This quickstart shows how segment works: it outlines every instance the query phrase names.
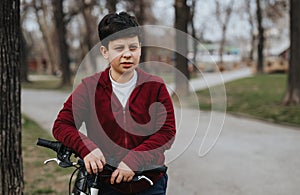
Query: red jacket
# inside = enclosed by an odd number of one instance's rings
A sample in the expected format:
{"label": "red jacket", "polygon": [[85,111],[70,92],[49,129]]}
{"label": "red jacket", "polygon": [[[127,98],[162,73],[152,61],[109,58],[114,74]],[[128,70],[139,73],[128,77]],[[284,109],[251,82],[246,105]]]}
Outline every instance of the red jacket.
{"label": "red jacket", "polygon": [[[130,97],[124,109],[112,90],[112,85],[109,76],[109,67],[106,70],[84,79],[68,99],[65,103],[63,108],[59,113],[53,128],[53,134],[56,139],[79,153],[82,159],[91,151],[97,147],[100,148],[108,162],[112,159],[118,162],[123,161],[134,171],[147,168],[153,165],[163,165],[165,160],[164,151],[170,147],[174,140],[176,130],[174,112],[172,102],[163,80],[160,78],[149,74],[138,68],[136,70],[138,74],[137,84]],[[77,130],[85,122],[88,137]]]}

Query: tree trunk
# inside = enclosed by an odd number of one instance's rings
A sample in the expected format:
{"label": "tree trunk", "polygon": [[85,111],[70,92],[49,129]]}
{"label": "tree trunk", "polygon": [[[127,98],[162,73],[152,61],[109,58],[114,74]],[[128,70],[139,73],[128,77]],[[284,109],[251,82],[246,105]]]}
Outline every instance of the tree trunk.
{"label": "tree trunk", "polygon": [[[175,0],[175,28],[177,29],[176,34],[176,51],[175,55],[176,59],[176,69],[179,71],[176,71],[175,78],[175,92],[179,95],[184,95],[184,96],[189,94],[189,82],[190,77],[188,69],[188,63],[187,54],[188,50],[187,35],[187,26],[189,19],[189,8],[187,4],[186,0]],[[182,73],[184,75],[184,79],[182,75]]]}
{"label": "tree trunk", "polygon": [[219,62],[220,68],[219,66],[220,71],[223,71],[224,69],[223,55],[226,41],[226,34],[227,28],[227,24],[223,24],[222,29],[222,38],[220,43],[219,54]]}
{"label": "tree trunk", "polygon": [[261,4],[260,0],[256,0],[257,9],[257,13],[258,31],[258,38],[257,55],[257,73],[263,73],[264,59],[264,53],[263,55],[264,47],[264,39],[265,41],[264,34],[264,29],[262,23],[262,15]]}
{"label": "tree trunk", "polygon": [[[149,4],[146,8],[145,5],[145,4],[144,0],[139,0],[138,6],[139,8],[139,12],[137,16],[137,19],[139,23],[139,25],[143,26],[145,24],[145,20],[146,16],[145,15],[145,11],[143,10],[148,9],[149,9]],[[147,52],[147,48],[145,47],[142,47],[141,49],[140,63],[144,63],[146,58]],[[142,41],[142,46],[143,46],[143,39]],[[141,30],[143,30],[142,28]]]}
{"label": "tree trunk", "polygon": [[254,57],[253,58],[254,54],[255,41],[256,37],[255,34],[254,19],[251,9],[251,0],[247,0],[246,3],[246,11],[248,15],[248,20],[250,27],[250,35],[251,39],[250,44],[249,58],[250,61],[253,61]]}
{"label": "tree trunk", "polygon": [[[43,1],[37,2],[41,5],[38,6],[35,0],[33,0],[33,8],[34,6],[36,16],[40,31],[41,31],[43,40],[44,42],[46,51],[48,56],[48,60],[50,63],[50,70],[53,75],[57,69],[57,65],[55,55],[53,42],[51,40],[51,31],[49,30],[49,26],[47,26],[46,17],[46,13],[47,9],[45,3],[44,5]],[[38,15],[39,11],[42,11],[42,16]],[[54,36],[53,32],[52,35],[53,36]]]}
{"label": "tree trunk", "polygon": [[27,45],[26,41],[22,32],[21,33],[21,39],[20,58],[21,62],[20,60],[21,71],[20,78],[22,82],[30,82],[28,76],[28,51],[29,49]]}
{"label": "tree trunk", "polygon": [[0,19],[1,23],[0,44],[0,76],[1,74],[0,83],[1,92],[0,96],[1,100],[0,123],[1,128],[0,132],[1,136],[0,143],[0,162],[1,166],[0,181],[0,194],[5,195],[23,194],[23,188],[24,184],[23,179],[22,156],[21,143],[21,128],[20,95],[20,45],[21,41],[20,22],[20,0],[1,0],[0,7]]}
{"label": "tree trunk", "polygon": [[64,86],[71,85],[71,73],[69,63],[70,65],[69,53],[69,49],[66,40],[66,25],[64,21],[63,4],[63,0],[56,0],[51,3],[53,3],[53,7],[54,17],[56,29],[58,40],[58,49],[59,53],[60,65],[62,72],[62,81],[61,86]]}
{"label": "tree trunk", "polygon": [[197,69],[197,62],[196,62],[198,50],[198,41],[195,41],[198,39],[197,35],[196,34],[195,22],[194,19],[196,7],[196,0],[192,0],[190,9],[189,22],[191,29],[191,34],[195,39],[197,39],[192,41],[194,42],[192,43],[193,49],[193,60],[192,58],[193,66],[193,71],[196,71]]}
{"label": "tree trunk", "polygon": [[299,13],[300,5],[300,1],[298,0],[290,0],[290,41],[291,45],[290,46],[290,50],[289,69],[288,74],[287,89],[286,94],[283,101],[283,104],[288,105],[293,105],[300,104],[300,57],[299,53],[300,49],[300,40],[299,36],[300,30],[300,11]]}
{"label": "tree trunk", "polygon": [[[153,23],[154,19],[154,17],[152,11],[151,12],[152,4],[153,2],[150,0],[128,0],[127,9],[128,11],[132,11],[134,13],[137,20],[140,26],[142,26],[146,24],[148,22]],[[143,47],[143,41],[145,40],[142,40],[142,45],[141,52],[140,63],[144,63],[146,59],[147,53],[147,47]],[[143,28],[140,29],[143,31]]]}
{"label": "tree trunk", "polygon": [[[89,14],[91,13],[91,8],[86,5],[84,0],[82,0],[83,9],[82,12],[83,17],[85,25],[86,33],[85,38],[85,42],[88,48],[88,52],[91,51],[94,46],[92,34],[93,34],[93,30],[90,23],[91,19]],[[94,53],[92,51],[89,55],[89,61],[91,65],[93,72],[95,72],[97,71],[97,67],[96,56],[92,54]]]}
{"label": "tree trunk", "polygon": [[106,8],[108,9],[109,13],[113,12],[112,13],[116,12],[116,6],[118,2],[118,0],[107,0],[106,3]]}
{"label": "tree trunk", "polygon": [[[232,13],[234,2],[236,0],[231,0],[226,6],[223,12],[221,9],[220,1],[216,0],[216,16],[219,23],[222,29],[222,37],[220,42],[219,55],[219,70],[222,71],[224,70],[223,57],[224,50],[225,46],[227,40],[226,39],[227,27],[229,23]],[[226,13],[225,14],[224,19],[222,17],[222,12]]]}

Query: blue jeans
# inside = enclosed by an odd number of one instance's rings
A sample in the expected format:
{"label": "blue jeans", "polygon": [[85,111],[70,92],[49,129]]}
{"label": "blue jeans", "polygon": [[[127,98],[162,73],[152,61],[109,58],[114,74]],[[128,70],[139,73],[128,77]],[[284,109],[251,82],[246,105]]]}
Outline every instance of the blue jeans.
{"label": "blue jeans", "polygon": [[[130,195],[166,195],[166,190],[167,186],[168,176],[167,174],[163,174],[165,175],[157,181],[154,186],[153,186],[149,188],[144,191],[138,193],[132,194]],[[107,185],[103,185],[100,190],[99,193],[99,195],[127,195],[122,193],[121,193],[114,190],[108,186]]]}

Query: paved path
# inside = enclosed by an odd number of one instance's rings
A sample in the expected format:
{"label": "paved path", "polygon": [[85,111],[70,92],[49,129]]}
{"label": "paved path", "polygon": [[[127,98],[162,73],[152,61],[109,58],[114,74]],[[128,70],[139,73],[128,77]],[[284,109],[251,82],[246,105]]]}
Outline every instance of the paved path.
{"label": "paved path", "polygon": [[[196,194],[203,195],[266,195],[270,194],[275,195],[300,194],[300,128],[296,128],[272,124],[254,120],[237,117],[227,114],[211,112],[201,112],[198,110],[176,108],[176,114],[178,131],[176,140],[172,149],[167,154],[167,160],[169,168],[169,180],[168,195],[192,195]],[[35,120],[44,128],[49,130],[58,111],[67,97],[67,94],[55,91],[46,91],[22,90],[22,112]],[[221,134],[215,145],[209,153],[201,157],[204,151],[199,152],[200,145],[204,150],[210,147],[219,133],[219,129],[222,129]],[[206,141],[201,145],[205,134],[208,129],[209,131]]]}
{"label": "paved path", "polygon": [[[204,89],[225,83],[231,81],[242,78],[249,77],[253,75],[253,69],[248,67],[238,69],[221,73],[219,72],[214,72],[210,73],[208,72],[202,73],[202,75],[197,78],[191,80],[190,83],[190,90],[197,91],[195,90],[200,90]],[[169,84],[168,86],[170,94],[174,90],[175,86],[174,84]]]}

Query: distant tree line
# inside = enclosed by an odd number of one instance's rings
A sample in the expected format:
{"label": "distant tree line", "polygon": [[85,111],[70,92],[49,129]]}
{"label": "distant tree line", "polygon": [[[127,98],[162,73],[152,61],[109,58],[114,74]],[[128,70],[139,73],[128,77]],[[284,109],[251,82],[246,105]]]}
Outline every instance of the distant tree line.
{"label": "distant tree line", "polygon": [[[24,50],[28,54],[43,51],[42,55],[47,61],[48,72],[55,74],[58,70],[62,71],[62,85],[70,85],[71,81],[70,62],[75,60],[75,64],[79,64],[88,51],[98,42],[96,29],[95,28],[100,16],[112,11],[121,11],[126,10],[134,14],[141,25],[150,24],[160,24],[160,17],[153,9],[153,5],[158,1],[150,0],[102,0],[98,1],[94,0],[67,1],[63,0],[53,1],[23,0],[21,9],[22,22],[30,20],[39,26],[39,32],[28,31],[27,27],[23,24],[24,44]],[[274,1],[268,0],[257,1],[253,0],[247,0],[239,1],[231,0],[225,1],[215,0],[209,3],[214,9],[208,19],[200,19],[196,16],[201,12],[201,5],[205,3],[204,1],[189,0],[179,1],[174,0],[174,26],[193,36],[200,41],[205,41],[204,35],[210,23],[214,19],[219,27],[221,36],[219,50],[220,60],[218,64],[221,71],[223,67],[223,58],[224,48],[228,39],[228,34],[229,24],[234,14],[249,21],[251,28],[249,34],[250,43],[249,59],[253,60],[254,50],[258,51],[258,64],[262,63],[261,54],[263,50],[264,35],[263,19],[277,26],[283,25],[276,21],[287,11],[281,8],[290,4],[285,0],[278,0]],[[26,73],[28,69],[22,66],[24,69],[22,76],[23,80],[28,80]],[[37,38],[40,33],[42,36],[42,45],[37,43]],[[282,14],[277,15],[271,14],[273,9]],[[197,53],[197,48],[194,44],[194,60]],[[80,44],[74,47],[74,41]],[[186,24],[187,29],[180,28]],[[178,17],[176,13],[180,14],[183,17]],[[77,28],[74,30],[75,22]],[[187,23],[181,25],[179,23]],[[257,9],[257,14],[254,13]],[[179,68],[184,72],[184,69]],[[24,55],[24,62],[26,56]]]}

